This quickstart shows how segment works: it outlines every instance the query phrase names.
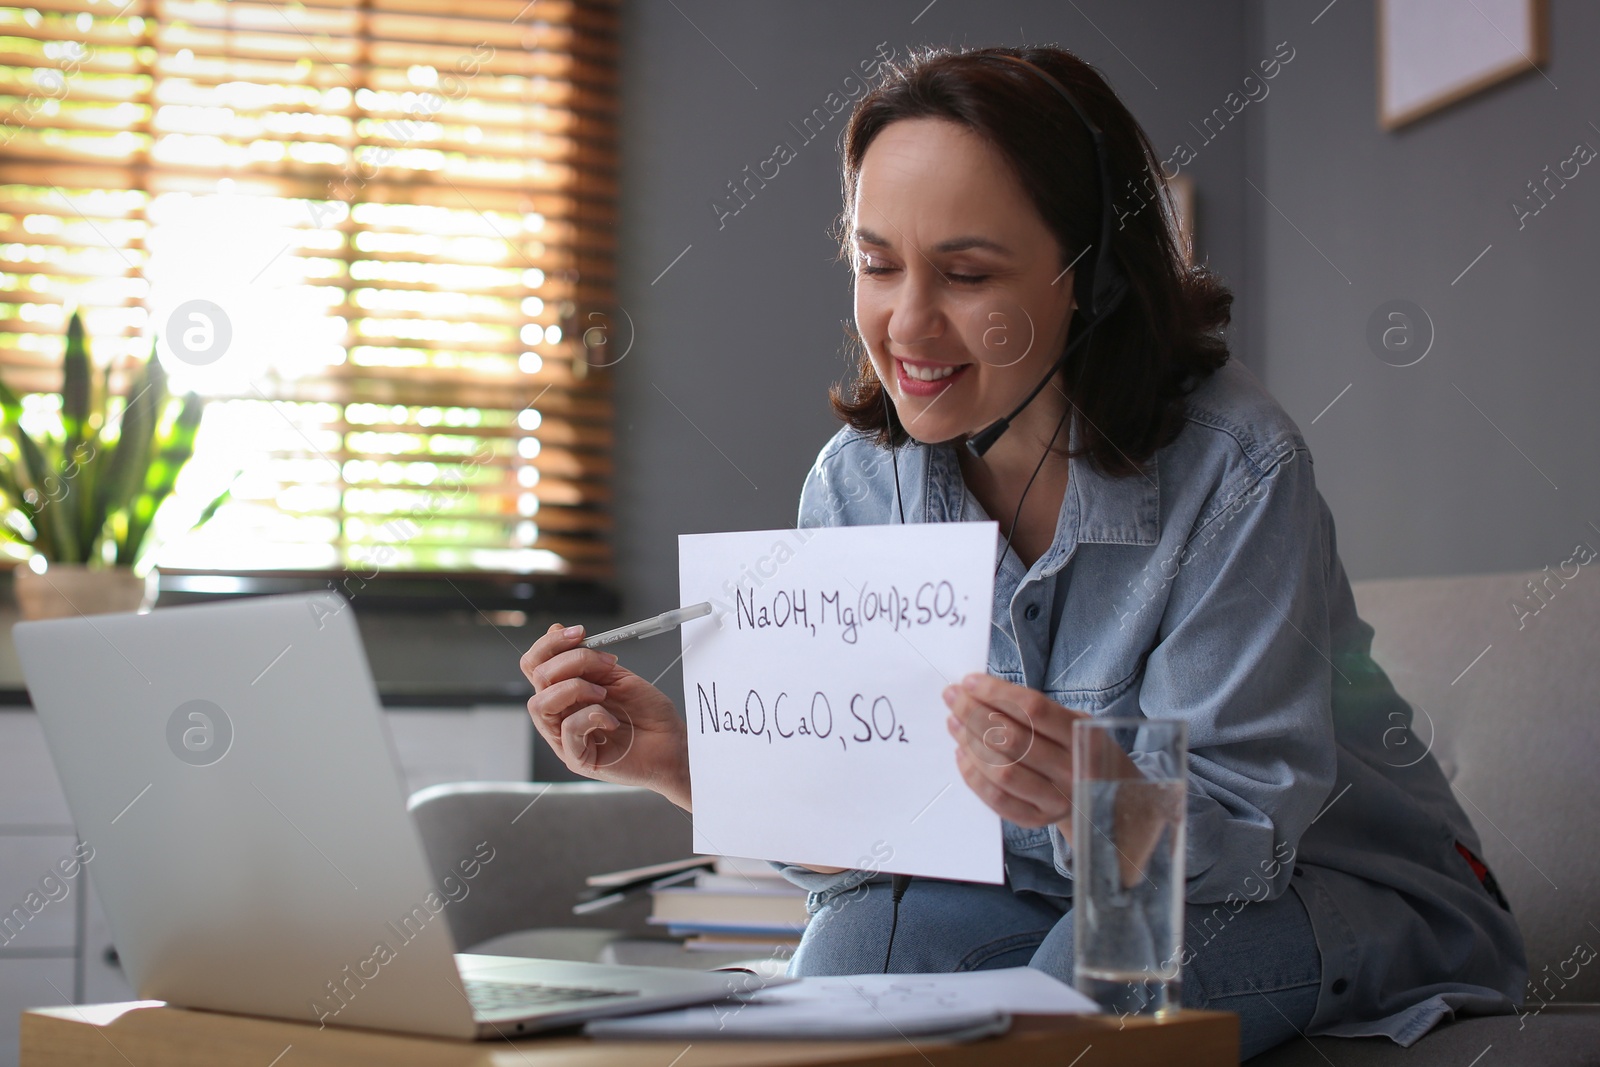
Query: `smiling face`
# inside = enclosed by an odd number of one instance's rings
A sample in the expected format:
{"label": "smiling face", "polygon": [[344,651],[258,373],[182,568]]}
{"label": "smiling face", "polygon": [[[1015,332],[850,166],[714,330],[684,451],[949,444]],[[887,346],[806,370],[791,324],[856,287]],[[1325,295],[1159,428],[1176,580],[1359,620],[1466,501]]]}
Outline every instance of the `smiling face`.
{"label": "smiling face", "polygon": [[[1063,272],[1062,249],[998,150],[970,129],[941,118],[894,121],[879,133],[865,152],[858,177],[853,224],[856,324],[880,380],[885,382],[901,423],[918,442],[937,443],[978,432],[1019,404],[1064,347],[1073,306],[1071,271]],[[1065,403],[1060,394],[1048,388],[1014,422],[1025,432],[1005,437],[1047,439]]]}

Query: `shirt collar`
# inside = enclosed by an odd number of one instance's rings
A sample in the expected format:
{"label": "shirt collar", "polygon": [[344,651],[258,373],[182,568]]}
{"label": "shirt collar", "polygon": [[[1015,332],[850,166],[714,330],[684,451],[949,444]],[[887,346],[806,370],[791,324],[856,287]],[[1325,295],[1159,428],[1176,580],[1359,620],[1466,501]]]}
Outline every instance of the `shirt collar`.
{"label": "shirt collar", "polygon": [[[1159,464],[1148,460],[1137,473],[1120,477],[1099,472],[1083,457],[1075,457],[1070,461],[1068,491],[1078,493],[1079,517],[1078,541],[1115,544],[1154,545],[1158,543],[1160,530]],[[1075,419],[1072,436],[1073,448],[1081,447],[1081,438]]]}
{"label": "shirt collar", "polygon": [[[1085,457],[1075,456],[1069,461],[1068,489],[1059,521],[1077,528],[1057,531],[1057,548],[1086,543],[1157,545],[1160,531],[1159,464],[1147,461],[1139,473],[1119,477],[1097,471]],[[948,442],[925,448],[928,459],[924,522],[953,521],[959,517],[964,488],[956,449],[964,445]],[[1075,419],[1069,442],[1074,449],[1081,447],[1081,433]]]}

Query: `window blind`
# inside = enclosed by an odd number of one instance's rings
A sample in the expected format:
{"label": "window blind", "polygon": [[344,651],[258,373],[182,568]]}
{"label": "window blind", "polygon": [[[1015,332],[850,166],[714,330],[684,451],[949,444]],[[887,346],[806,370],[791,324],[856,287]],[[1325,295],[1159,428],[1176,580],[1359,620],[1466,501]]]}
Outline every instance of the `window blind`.
{"label": "window blind", "polygon": [[96,364],[145,355],[158,334],[172,386],[211,397],[186,481],[212,492],[231,478],[232,496],[209,524],[163,548],[155,561],[168,573],[330,573],[611,576],[609,497],[613,331],[617,13],[615,0],[318,0],[296,3],[209,0],[47,0],[0,10],[0,371],[17,392],[57,390],[67,309],[81,308]]}

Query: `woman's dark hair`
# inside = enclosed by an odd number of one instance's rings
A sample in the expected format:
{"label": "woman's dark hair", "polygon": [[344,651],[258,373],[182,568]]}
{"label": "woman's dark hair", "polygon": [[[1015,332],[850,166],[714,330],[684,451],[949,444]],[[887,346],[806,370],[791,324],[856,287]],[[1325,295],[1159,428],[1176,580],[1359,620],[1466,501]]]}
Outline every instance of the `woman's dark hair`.
{"label": "woman's dark hair", "polygon": [[[934,117],[952,121],[981,136],[1005,158],[1061,247],[1062,270],[1099,237],[1102,199],[1091,134],[1066,101],[1041,77],[1017,64],[983,57],[1010,54],[1040,67],[1058,79],[1102,132],[1114,199],[1111,250],[1130,286],[1126,297],[1064,365],[1064,387],[1078,422],[1081,454],[1104,473],[1128,475],[1181,431],[1184,394],[1229,358],[1223,331],[1230,321],[1232,295],[1219,278],[1204,268],[1185,266],[1162,205],[1167,193],[1160,162],[1146,134],[1092,65],[1055,47],[993,47],[963,51],[925,48],[899,63],[884,63],[880,79],[858,103],[843,134],[844,209],[838,228],[842,258],[852,259],[851,223],[862,161],[874,138],[893,121]],[[831,404],[840,418],[881,445],[902,444],[909,436],[884,399],[884,391],[858,334],[847,326],[857,357],[853,377],[831,389]],[[1080,268],[1073,275],[1078,305],[1088,305],[1088,272]],[[1074,312],[1074,332],[1083,322]]]}

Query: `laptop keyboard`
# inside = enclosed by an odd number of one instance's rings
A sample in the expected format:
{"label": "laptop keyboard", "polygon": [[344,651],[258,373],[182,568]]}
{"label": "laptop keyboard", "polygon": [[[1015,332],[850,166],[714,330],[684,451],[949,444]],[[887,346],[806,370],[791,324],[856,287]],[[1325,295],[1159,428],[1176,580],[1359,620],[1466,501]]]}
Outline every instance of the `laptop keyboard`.
{"label": "laptop keyboard", "polygon": [[497,1015],[509,1012],[527,1011],[586,1001],[638,995],[638,991],[607,989],[539,983],[508,982],[468,979],[465,983],[465,992],[475,1012],[488,1015]]}

